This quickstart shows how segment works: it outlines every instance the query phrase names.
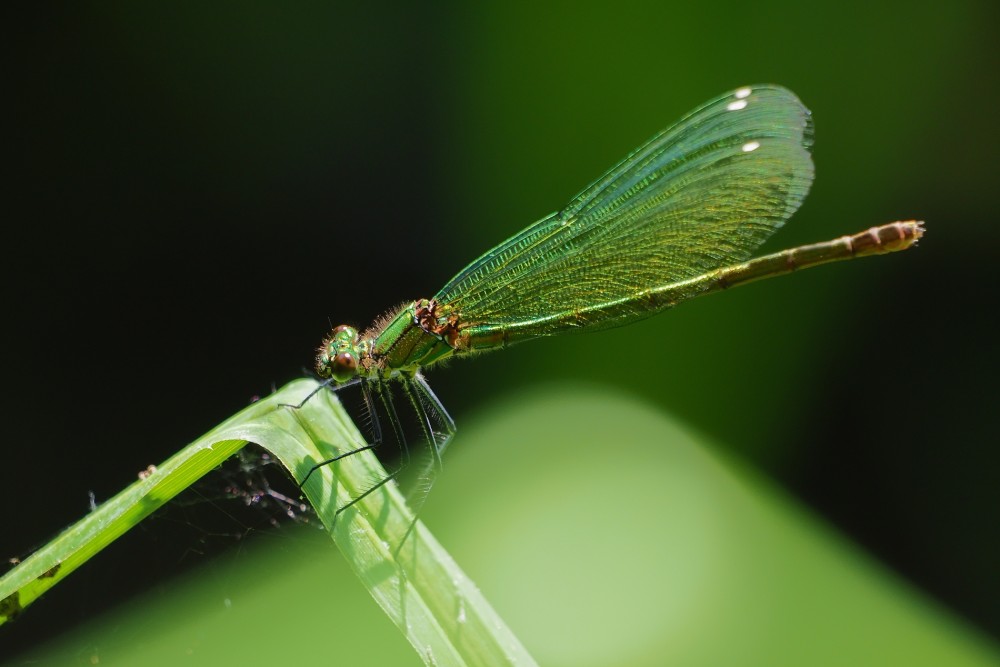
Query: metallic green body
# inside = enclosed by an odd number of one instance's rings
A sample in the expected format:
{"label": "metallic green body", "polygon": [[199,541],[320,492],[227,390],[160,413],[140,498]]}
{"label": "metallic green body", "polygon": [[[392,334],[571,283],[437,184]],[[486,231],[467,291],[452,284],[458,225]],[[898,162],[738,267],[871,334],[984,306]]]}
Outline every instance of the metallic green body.
{"label": "metallic green body", "polygon": [[826,262],[906,249],[922,234],[921,222],[894,223],[828,242],[788,250],[751,260],[749,256],[797,210],[812,184],[812,124],[809,111],[786,88],[766,85],[742,88],[710,101],[650,140],[572,199],[563,209],[544,218],[479,257],[460,272],[431,299],[418,299],[360,336],[341,326],[323,343],[317,361],[318,374],[342,382],[356,376],[373,379],[409,376],[446,358],[499,348],[528,339],[573,331],[606,329],[634,322],[696,296]]}
{"label": "metallic green body", "polygon": [[454,354],[455,350],[442,339],[423,330],[415,321],[415,306],[412,304],[399,312],[386,326],[376,333],[372,339],[371,348],[372,357],[379,360],[379,366],[391,371],[414,372]]}

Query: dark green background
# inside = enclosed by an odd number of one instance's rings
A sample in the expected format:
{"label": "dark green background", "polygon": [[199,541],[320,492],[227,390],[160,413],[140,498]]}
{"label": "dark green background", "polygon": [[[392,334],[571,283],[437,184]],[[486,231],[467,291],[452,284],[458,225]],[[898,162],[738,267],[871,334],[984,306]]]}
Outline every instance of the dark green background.
{"label": "dark green background", "polygon": [[[432,383],[459,423],[480,405],[514,397],[550,379],[599,381],[608,393],[635,395],[680,417],[783,485],[896,571],[989,633],[1000,634],[996,404],[996,173],[1000,12],[992,2],[855,3],[717,2],[398,7],[316,3],[275,6],[234,3],[82,6],[15,17],[6,99],[15,119],[6,125],[5,273],[5,489],[0,556],[23,556],[86,511],[88,490],[103,499],[247,402],[300,374],[331,321],[362,325],[404,300],[428,296],[481,251],[552,210],[643,140],[707,98],[751,82],[777,82],[795,91],[815,115],[817,180],[803,208],[766,249],[816,241],[897,219],[927,219],[928,236],[914,252],[818,270],[717,296],[623,330],[538,342],[431,373]],[[1,634],[13,647],[44,639],[118,599],[86,581],[117,579],[124,596],[193,563],[228,541],[195,529],[167,539],[159,524],[113,548]]]}

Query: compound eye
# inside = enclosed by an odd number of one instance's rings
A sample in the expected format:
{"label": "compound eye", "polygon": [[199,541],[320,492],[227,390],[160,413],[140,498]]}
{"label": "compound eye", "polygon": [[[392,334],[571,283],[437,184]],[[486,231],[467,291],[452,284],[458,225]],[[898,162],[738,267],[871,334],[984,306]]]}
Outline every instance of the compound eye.
{"label": "compound eye", "polygon": [[357,360],[353,354],[349,352],[340,352],[333,357],[331,373],[333,378],[339,382],[344,382],[354,377],[357,373]]}
{"label": "compound eye", "polygon": [[353,327],[346,325],[339,325],[333,329],[330,335],[331,339],[340,340],[344,340],[353,342],[357,337],[357,330]]}

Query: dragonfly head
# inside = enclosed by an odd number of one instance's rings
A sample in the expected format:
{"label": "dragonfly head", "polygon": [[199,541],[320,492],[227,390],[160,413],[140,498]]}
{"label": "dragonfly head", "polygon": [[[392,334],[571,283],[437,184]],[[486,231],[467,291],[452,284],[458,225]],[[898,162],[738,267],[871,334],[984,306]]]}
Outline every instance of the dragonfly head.
{"label": "dragonfly head", "polygon": [[358,346],[358,332],[355,328],[345,325],[340,325],[334,329],[322,344],[317,354],[316,371],[319,376],[326,379],[332,379],[339,383],[345,382],[355,377],[358,373],[360,357]]}

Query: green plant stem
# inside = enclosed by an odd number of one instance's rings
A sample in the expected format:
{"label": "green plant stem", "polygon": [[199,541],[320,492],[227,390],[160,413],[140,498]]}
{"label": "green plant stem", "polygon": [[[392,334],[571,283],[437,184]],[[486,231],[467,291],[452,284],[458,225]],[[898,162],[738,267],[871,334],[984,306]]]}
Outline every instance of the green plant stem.
{"label": "green plant stem", "polygon": [[[331,536],[371,594],[428,665],[531,665],[535,662],[445,550],[419,521],[415,524],[406,503],[392,484],[386,484],[338,516],[337,511],[387,475],[371,451],[363,451],[317,470],[302,489]],[[362,446],[364,441],[332,393],[322,390],[299,408],[293,408],[318,387],[313,380],[299,380],[249,407],[193,443],[72,526],[0,579],[0,625],[18,615],[23,609],[129,529],[251,441],[271,451],[300,481],[317,462]]]}

